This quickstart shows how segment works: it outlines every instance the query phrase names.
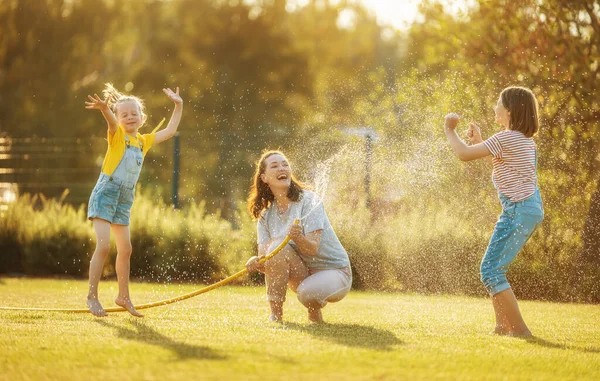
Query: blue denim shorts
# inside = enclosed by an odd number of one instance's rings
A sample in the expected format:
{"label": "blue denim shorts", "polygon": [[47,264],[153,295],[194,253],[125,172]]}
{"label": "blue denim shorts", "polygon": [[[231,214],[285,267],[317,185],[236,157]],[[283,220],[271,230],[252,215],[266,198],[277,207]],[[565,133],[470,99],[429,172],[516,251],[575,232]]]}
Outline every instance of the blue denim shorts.
{"label": "blue denim shorts", "polygon": [[490,294],[494,295],[511,287],[506,278],[506,272],[517,254],[541,223],[544,217],[544,210],[540,192],[536,189],[535,193],[527,199],[517,202],[513,202],[503,195],[499,194],[503,210],[498,220],[481,264],[480,272],[482,281]]}
{"label": "blue denim shorts", "polygon": [[130,212],[133,204],[135,191],[135,184],[130,186],[117,178],[101,174],[99,179],[91,194],[88,205],[88,219],[91,220],[98,218],[108,221],[112,224],[125,225],[130,225]]}

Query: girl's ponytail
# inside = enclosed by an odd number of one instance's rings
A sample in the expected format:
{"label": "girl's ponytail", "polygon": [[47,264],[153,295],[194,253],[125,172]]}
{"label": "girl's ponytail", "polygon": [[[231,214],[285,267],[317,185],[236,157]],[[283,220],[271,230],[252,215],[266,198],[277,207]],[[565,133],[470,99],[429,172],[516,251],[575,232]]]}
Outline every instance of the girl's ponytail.
{"label": "girl's ponytail", "polygon": [[114,87],[112,83],[106,83],[103,92],[105,99],[107,99],[109,108],[115,112],[116,112],[116,106],[121,99],[124,98],[124,94],[121,93]]}

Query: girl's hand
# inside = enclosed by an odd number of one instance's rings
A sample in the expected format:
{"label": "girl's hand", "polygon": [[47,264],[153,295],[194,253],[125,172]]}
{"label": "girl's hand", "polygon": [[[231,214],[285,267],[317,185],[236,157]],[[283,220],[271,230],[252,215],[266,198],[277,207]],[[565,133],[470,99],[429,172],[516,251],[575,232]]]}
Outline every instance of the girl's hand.
{"label": "girl's hand", "polygon": [[183,101],[179,94],[179,87],[176,87],[176,91],[174,92],[169,88],[163,88],[163,92],[177,105],[182,105]]}
{"label": "girl's hand", "polygon": [[303,231],[302,226],[301,226],[298,224],[292,224],[289,229],[288,234],[291,239],[295,241],[298,238],[302,236],[303,236]]}
{"label": "girl's hand", "polygon": [[459,116],[455,113],[450,113],[445,116],[445,129],[451,130],[455,130],[458,124],[459,120]]}
{"label": "girl's hand", "polygon": [[483,139],[481,135],[480,127],[473,122],[469,122],[469,128],[467,131],[467,136],[471,144],[477,144],[483,142]]}
{"label": "girl's hand", "polygon": [[109,109],[108,104],[108,99],[102,100],[100,98],[97,94],[94,94],[94,97],[88,95],[88,100],[89,98],[90,102],[85,102],[86,106],[86,109],[95,109],[99,110],[104,111]]}

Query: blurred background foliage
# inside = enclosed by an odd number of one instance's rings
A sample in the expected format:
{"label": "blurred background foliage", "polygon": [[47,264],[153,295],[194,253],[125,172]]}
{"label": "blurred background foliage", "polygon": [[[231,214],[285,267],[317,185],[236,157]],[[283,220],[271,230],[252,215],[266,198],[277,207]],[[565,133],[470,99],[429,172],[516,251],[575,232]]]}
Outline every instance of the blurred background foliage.
{"label": "blurred background foliage", "polygon": [[[539,148],[539,180],[546,207],[546,220],[515,262],[508,276],[521,298],[600,302],[600,213],[599,164],[600,6],[596,1],[522,0],[472,1],[466,12],[451,12],[435,1],[422,1],[419,18],[403,31],[379,24],[373,14],[354,1],[309,0],[299,7],[286,0],[227,1],[223,0],[134,1],[64,0],[0,0],[0,154],[1,182],[20,184],[21,198],[0,210],[0,273],[85,276],[94,243],[91,225],[85,221],[85,203],[95,182],[106,147],[105,124],[100,115],[83,108],[86,95],[100,92],[107,81],[146,100],[149,116],[148,130],[171,112],[171,104],[160,89],[179,85],[186,104],[181,125],[180,210],[171,207],[173,140],[152,148],[146,159],[132,221],[132,274],[140,279],[210,281],[237,270],[254,251],[254,224],[243,207],[254,165],[264,148],[282,148],[301,178],[316,185],[335,228],[353,261],[356,288],[484,295],[477,268],[500,209],[490,178],[491,169],[485,162],[460,163],[450,151],[442,131],[443,117],[449,110],[459,113],[464,121],[478,121],[485,138],[498,131],[492,108],[502,88],[511,85],[529,86],[540,100],[541,128],[536,140]],[[374,138],[365,142],[365,130]]]}

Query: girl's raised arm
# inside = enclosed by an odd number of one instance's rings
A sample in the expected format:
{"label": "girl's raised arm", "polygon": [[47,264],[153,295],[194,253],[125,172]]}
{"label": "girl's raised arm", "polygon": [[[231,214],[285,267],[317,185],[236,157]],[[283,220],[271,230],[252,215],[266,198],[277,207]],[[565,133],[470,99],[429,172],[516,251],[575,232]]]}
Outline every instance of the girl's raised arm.
{"label": "girl's raised arm", "polygon": [[181,119],[183,106],[183,101],[179,93],[179,87],[177,87],[175,93],[169,88],[163,89],[163,92],[174,102],[175,106],[173,113],[169,122],[166,128],[157,132],[154,140],[154,144],[157,144],[166,140],[174,136],[176,132]]}
{"label": "girl's raised arm", "polygon": [[457,114],[451,113],[445,116],[445,122],[444,131],[455,153],[461,161],[470,161],[486,157],[491,155],[491,153],[487,147],[483,142],[469,146],[463,142],[457,134],[455,130],[458,124],[459,118]]}
{"label": "girl's raised arm", "polygon": [[107,122],[109,133],[110,131],[111,136],[115,133],[118,127],[118,122],[114,114],[110,109],[108,105],[108,99],[102,100],[100,98],[97,94],[94,94],[94,97],[88,95],[89,102],[85,102],[86,106],[86,109],[95,109],[100,110],[102,114]]}

